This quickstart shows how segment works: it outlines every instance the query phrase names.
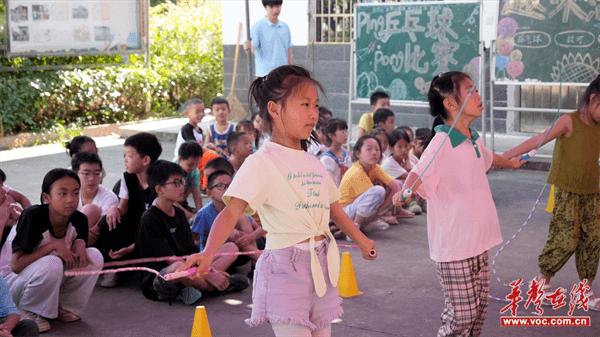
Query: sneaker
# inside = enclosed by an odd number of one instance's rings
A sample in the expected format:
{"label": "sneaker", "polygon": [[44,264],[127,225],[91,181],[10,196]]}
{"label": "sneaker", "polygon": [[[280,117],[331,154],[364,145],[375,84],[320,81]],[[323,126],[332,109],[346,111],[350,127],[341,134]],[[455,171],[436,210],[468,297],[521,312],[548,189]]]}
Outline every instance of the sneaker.
{"label": "sneaker", "polygon": [[112,288],[116,286],[118,281],[118,275],[116,273],[112,273],[103,275],[100,285],[100,286],[104,288]]}
{"label": "sneaker", "polygon": [[51,328],[50,324],[46,319],[39,315],[29,311],[22,310],[21,315],[23,320],[24,319],[28,319],[34,321],[36,324],[40,333],[46,332],[50,330]]}
{"label": "sneaker", "polygon": [[229,277],[229,284],[228,288],[222,293],[228,294],[226,293],[238,292],[243,290],[249,287],[250,283],[250,282],[249,278],[241,274],[234,274]]}
{"label": "sneaker", "polygon": [[421,207],[419,206],[417,202],[413,201],[412,200],[407,209],[408,211],[413,213],[416,215],[418,215],[422,213],[423,212]]}
{"label": "sneaker", "polygon": [[180,292],[177,298],[187,305],[192,305],[199,301],[202,297],[202,292],[199,290],[193,287],[184,287]]}
{"label": "sneaker", "polygon": [[384,221],[380,219],[378,219],[376,220],[371,222],[365,226],[365,231],[382,231],[387,230],[390,226],[389,224]]}
{"label": "sneaker", "polygon": [[59,307],[59,311],[57,319],[58,320],[62,322],[74,322],[82,319],[81,318],[81,317],[65,309]]}

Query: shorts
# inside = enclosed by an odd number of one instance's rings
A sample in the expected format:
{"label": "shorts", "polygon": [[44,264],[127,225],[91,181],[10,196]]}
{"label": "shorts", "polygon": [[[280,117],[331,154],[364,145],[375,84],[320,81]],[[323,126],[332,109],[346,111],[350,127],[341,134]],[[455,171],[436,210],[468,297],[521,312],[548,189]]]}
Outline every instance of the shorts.
{"label": "shorts", "polygon": [[310,253],[308,249],[303,249],[302,244],[280,249],[265,250],[258,260],[254,276],[253,287],[253,305],[251,318],[246,320],[247,325],[256,326],[266,322],[305,326],[311,330],[318,330],[326,327],[335,319],[340,317],[343,313],[337,287],[332,286],[328,279],[327,260],[326,256],[327,248],[326,240],[317,243],[316,251],[327,285],[327,289],[324,297],[318,297],[315,291],[310,266]]}

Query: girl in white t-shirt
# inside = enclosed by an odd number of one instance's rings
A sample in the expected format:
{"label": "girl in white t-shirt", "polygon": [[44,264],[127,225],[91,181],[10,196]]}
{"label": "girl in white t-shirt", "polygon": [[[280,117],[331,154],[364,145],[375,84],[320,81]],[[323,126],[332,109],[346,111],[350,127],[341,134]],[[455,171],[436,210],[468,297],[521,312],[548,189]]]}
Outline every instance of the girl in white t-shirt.
{"label": "girl in white t-shirt", "polygon": [[106,215],[110,208],[118,206],[119,201],[116,195],[110,190],[101,185],[103,177],[103,167],[102,162],[97,154],[89,152],[80,152],[74,156],[71,165],[73,170],[79,177],[81,184],[77,209],[87,216],[89,228],[88,239],[87,244],[91,246],[97,241],[100,231],[98,225],[102,216]]}
{"label": "girl in white t-shirt", "polygon": [[206,274],[214,255],[230,234],[243,211],[251,213],[258,211],[263,228],[267,231],[266,248],[257,263],[253,285],[253,305],[251,318],[247,322],[251,327],[267,321],[271,324],[276,336],[331,336],[331,321],[342,314],[341,303],[336,287],[339,275],[339,252],[328,225],[330,217],[339,227],[358,244],[365,259],[374,259],[374,242],[364,236],[346,215],[338,202],[339,196],[337,189],[329,174],[316,158],[306,152],[309,143],[314,141],[314,128],[318,120],[319,90],[320,86],[305,69],[298,66],[288,65],[274,69],[266,76],[255,80],[248,91],[259,107],[261,116],[271,132],[271,139],[245,161],[223,197],[227,205],[214,222],[204,251],[189,258],[185,267],[199,266],[198,275]]}

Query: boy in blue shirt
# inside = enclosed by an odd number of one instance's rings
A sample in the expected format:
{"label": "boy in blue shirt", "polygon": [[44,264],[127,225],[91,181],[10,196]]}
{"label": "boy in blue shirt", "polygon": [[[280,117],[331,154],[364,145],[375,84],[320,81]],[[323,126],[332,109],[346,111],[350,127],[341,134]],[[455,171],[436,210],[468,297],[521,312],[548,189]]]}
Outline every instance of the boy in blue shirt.
{"label": "boy in blue shirt", "polygon": [[[211,228],[213,223],[220,211],[224,209],[225,205],[222,199],[224,193],[227,189],[232,180],[232,176],[227,171],[217,171],[208,176],[208,180],[207,195],[212,199],[197,214],[191,231],[198,236],[199,241],[200,251],[204,249]],[[261,227],[254,225],[252,220],[248,217],[242,216],[238,221],[237,225],[230,237],[228,241],[233,242],[237,245],[240,251],[253,251],[258,250],[256,240],[265,236],[265,232]],[[255,263],[261,253],[257,253],[249,256]]]}

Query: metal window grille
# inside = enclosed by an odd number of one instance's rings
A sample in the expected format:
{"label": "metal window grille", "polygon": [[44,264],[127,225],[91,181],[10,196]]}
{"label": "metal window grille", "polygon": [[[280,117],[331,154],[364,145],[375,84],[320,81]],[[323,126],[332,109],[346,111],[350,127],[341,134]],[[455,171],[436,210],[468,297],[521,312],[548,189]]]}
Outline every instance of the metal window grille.
{"label": "metal window grille", "polygon": [[[370,3],[377,2],[381,3],[388,2],[402,2],[408,0],[315,0],[311,0],[311,27],[313,31],[312,37],[314,42],[320,44],[346,44],[351,42],[353,25],[354,5],[358,3]],[[421,1],[425,0],[413,0],[410,2]]]}

